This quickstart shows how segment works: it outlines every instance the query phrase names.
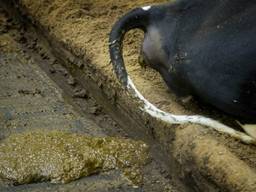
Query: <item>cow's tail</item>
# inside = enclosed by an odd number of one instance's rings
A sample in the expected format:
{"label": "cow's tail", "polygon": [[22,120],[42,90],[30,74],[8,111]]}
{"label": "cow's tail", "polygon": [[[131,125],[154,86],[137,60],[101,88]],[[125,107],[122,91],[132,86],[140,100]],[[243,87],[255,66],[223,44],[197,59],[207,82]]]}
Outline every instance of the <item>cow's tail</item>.
{"label": "cow's tail", "polygon": [[256,144],[256,139],[225,125],[213,119],[198,115],[186,116],[188,115],[175,115],[161,110],[147,100],[137,89],[128,75],[126,71],[122,54],[122,41],[125,33],[131,29],[137,28],[141,29],[145,32],[147,27],[149,24],[149,12],[150,7],[144,7],[135,9],[124,16],[115,24],[111,32],[110,37],[110,45],[109,43],[111,60],[116,74],[118,78],[121,82],[127,89],[131,93],[141,101],[140,109],[148,114],[169,124],[187,124],[193,123],[203,125],[215,129],[216,131],[228,134],[235,138],[239,139],[244,142],[250,144]]}
{"label": "cow's tail", "polygon": [[124,63],[122,52],[122,43],[125,33],[132,29],[138,28],[146,32],[146,29],[149,22],[149,13],[150,11],[145,8],[136,8],[125,15],[118,21],[114,25],[110,34],[109,43],[109,48],[111,60],[112,64],[113,64],[114,70],[120,82],[126,87],[128,78],[127,72]]}

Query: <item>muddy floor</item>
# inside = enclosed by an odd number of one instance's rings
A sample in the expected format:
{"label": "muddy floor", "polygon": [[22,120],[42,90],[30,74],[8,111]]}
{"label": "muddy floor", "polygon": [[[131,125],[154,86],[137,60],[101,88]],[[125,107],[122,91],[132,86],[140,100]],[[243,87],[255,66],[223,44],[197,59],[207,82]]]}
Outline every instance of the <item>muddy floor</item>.
{"label": "muddy floor", "polygon": [[[112,120],[108,115],[104,113],[104,109],[96,103],[89,91],[82,88],[76,80],[58,62],[39,40],[37,36],[24,26],[5,12],[1,7],[0,9],[0,77],[1,81],[0,85],[1,89],[0,96],[0,117],[1,121],[0,134],[0,142],[5,146],[11,145],[3,143],[10,138],[15,138],[16,134],[29,133],[40,130],[44,134],[50,133],[51,131],[68,132],[71,138],[77,135],[89,135],[95,137],[104,137],[109,136],[127,138],[126,133],[120,129],[118,123]],[[179,191],[175,183],[169,175],[167,170],[160,165],[151,153],[149,145],[149,159],[146,164],[142,167],[142,182],[138,185],[131,182],[127,178],[123,176],[122,171],[115,169],[100,171],[95,174],[77,180],[66,184],[51,184],[48,182],[40,182],[31,180],[32,184],[18,185],[15,183],[2,179],[0,183],[0,191],[82,191],[86,189],[86,191],[175,191]],[[27,145],[24,149],[29,154],[27,150],[40,148],[32,148]],[[24,143],[33,143],[34,141],[25,140]],[[9,152],[1,149],[1,152],[6,154]],[[30,139],[31,134],[24,136]],[[22,142],[21,137],[16,141]],[[15,146],[15,141],[10,139]],[[15,154],[12,158],[16,159]]]}
{"label": "muddy floor", "polygon": [[[108,35],[114,22],[125,13],[129,10],[135,7],[167,2],[164,0],[141,0],[137,1],[93,0],[84,1],[78,0],[55,0],[51,1],[45,0],[38,1],[28,0],[22,0],[21,3],[29,13],[39,20],[44,27],[48,28],[51,35],[63,41],[63,43],[71,47],[74,54],[89,61],[93,61],[94,66],[110,76],[114,76],[109,62],[108,45]],[[139,90],[154,104],[163,110],[177,114],[200,114],[215,118],[231,125],[235,126],[234,121],[228,117],[215,110],[201,104],[195,101],[190,102],[185,105],[178,100],[165,85],[158,73],[148,68],[143,68],[138,63],[141,41],[144,35],[139,31],[133,31],[126,36],[124,48],[124,56],[127,69]],[[225,145],[242,160],[246,161],[252,168],[256,169],[256,155],[255,151],[256,147],[245,145],[225,135],[221,135],[213,131],[210,133],[221,143]]]}
{"label": "muddy floor", "polygon": [[[37,21],[45,29],[49,32],[51,37],[60,41],[64,47],[80,58],[82,58],[94,67],[96,72],[100,72],[108,77],[105,82],[99,82],[100,86],[106,86],[106,84],[114,84],[111,89],[115,86],[115,78],[109,61],[108,46],[108,34],[114,22],[122,15],[129,10],[135,7],[150,4],[166,2],[162,0],[157,1],[149,0],[130,1],[100,0],[95,1],[91,0],[87,1],[75,0],[55,0],[51,1],[45,0],[38,1],[26,0],[21,0],[19,5],[22,10],[26,10],[32,21]],[[118,135],[127,136],[120,128],[118,124],[111,119],[108,115],[104,114],[104,109],[96,103],[90,94],[90,91],[82,89],[77,83],[75,78],[71,77],[45,49],[39,45],[37,38],[33,36],[23,39],[24,33],[20,36],[14,33],[14,38],[23,46],[21,50],[29,50],[24,56],[30,51],[32,58],[37,58],[36,64],[39,64],[47,73],[64,91],[63,98],[67,102],[82,116],[86,113],[86,117],[91,118],[101,129],[94,135],[110,135],[114,136]],[[124,48],[124,55],[127,68],[138,89],[153,103],[161,109],[178,114],[202,114],[219,119],[232,124],[232,120],[218,112],[202,105],[194,101],[184,105],[169,91],[158,74],[149,68],[142,68],[138,62],[138,54],[140,50],[141,41],[143,37],[142,33],[138,31],[134,31],[129,33],[126,37]],[[175,128],[181,130],[186,136],[181,143],[185,144],[177,147],[184,147],[183,151],[189,152],[195,149],[194,138],[198,143],[199,147],[197,155],[209,151],[209,157],[199,159],[206,167],[209,165],[212,172],[208,173],[217,176],[221,183],[226,180],[225,169],[225,164],[221,164],[224,157],[223,152],[223,148],[227,147],[232,153],[233,157],[241,160],[244,164],[249,165],[250,172],[255,172],[256,164],[256,160],[255,146],[249,146],[228,137],[229,136],[219,134],[213,131],[203,130],[194,134],[195,130],[185,130],[183,126]],[[147,179],[144,187],[145,191],[157,191],[168,190],[170,184],[173,191],[173,182],[164,168],[159,167],[152,160],[153,166],[149,166],[150,173],[158,178],[164,177],[166,179]],[[207,160],[213,158],[220,169],[219,173],[213,169],[217,166],[212,166]],[[235,174],[231,181],[239,181],[241,175]],[[176,155],[182,164],[184,160],[181,153]],[[214,142],[204,139],[206,135],[214,138]],[[170,140],[160,142],[170,146]],[[75,131],[83,132],[79,123],[80,128],[75,128]],[[37,184],[34,189],[45,185]],[[219,147],[218,153],[210,149],[216,149]],[[191,142],[190,148],[186,142]],[[28,94],[26,90],[21,92]],[[31,91],[36,95],[37,91]],[[131,130],[137,129],[132,126]],[[157,134],[164,134],[169,131]],[[39,54],[39,59],[35,56]],[[210,176],[206,172],[205,176]],[[70,189],[67,184],[66,189]],[[54,187],[49,190],[54,191]],[[179,153],[179,149],[175,152]],[[232,164],[230,168],[232,171]],[[233,169],[236,171],[240,169]]]}

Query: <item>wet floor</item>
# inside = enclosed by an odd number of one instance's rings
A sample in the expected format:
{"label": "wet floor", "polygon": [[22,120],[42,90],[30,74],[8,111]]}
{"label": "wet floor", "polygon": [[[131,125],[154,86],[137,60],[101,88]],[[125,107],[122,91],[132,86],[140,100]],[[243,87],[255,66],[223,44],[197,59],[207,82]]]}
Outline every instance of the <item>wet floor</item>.
{"label": "wet floor", "polygon": [[[125,136],[126,134],[120,130],[117,122],[114,122],[94,100],[91,96],[89,90],[84,90],[66,70],[60,66],[56,59],[44,49],[44,46],[40,44],[36,36],[29,34],[28,30],[18,22],[9,16],[4,10],[0,8],[0,111],[0,142],[2,142],[18,133],[31,132],[40,130],[45,133],[52,131],[66,132],[74,134],[85,135],[89,135],[97,137],[116,136]],[[12,182],[3,180],[0,183],[0,191],[98,191],[177,191],[173,183],[166,170],[162,169],[152,158],[142,169],[142,173],[143,180],[140,186],[135,185],[125,177],[121,170],[117,169],[109,169],[71,182],[67,184],[52,184],[46,181],[40,182],[35,180],[36,183],[15,186]],[[30,141],[31,145],[35,145],[35,142]]]}

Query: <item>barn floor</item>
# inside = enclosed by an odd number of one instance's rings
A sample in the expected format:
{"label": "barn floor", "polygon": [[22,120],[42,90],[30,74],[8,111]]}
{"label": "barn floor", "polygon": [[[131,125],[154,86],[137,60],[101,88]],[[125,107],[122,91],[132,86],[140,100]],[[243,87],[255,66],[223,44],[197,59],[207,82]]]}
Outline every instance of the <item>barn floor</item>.
{"label": "barn floor", "polygon": [[[39,42],[38,38],[25,30],[24,26],[20,25],[14,18],[8,17],[8,14],[0,7],[0,85],[1,89],[0,96],[0,118],[1,122],[0,135],[2,142],[7,138],[14,136],[18,133],[37,133],[39,131],[45,134],[55,131],[60,131],[54,133],[75,133],[81,135],[89,135],[97,137],[108,136],[127,137],[125,133],[120,129],[115,121],[103,111],[101,106],[96,103],[89,91],[82,88],[79,84],[58,62],[49,52],[45,51],[45,47]],[[139,185],[135,184],[125,177],[120,170],[113,170],[105,171],[86,177],[80,179],[67,184],[52,184],[47,182],[13,186],[11,179],[7,181],[4,172],[4,163],[0,162],[0,192],[15,191],[29,191],[33,192],[42,191],[71,191],[75,192],[82,191],[117,191],[168,191],[172,192],[177,191],[177,187],[173,186],[173,181],[168,175],[166,170],[157,164],[153,157],[143,168],[143,181]],[[16,177],[14,173],[10,172],[9,179]],[[24,174],[29,176],[29,170],[28,168]],[[33,139],[26,142],[37,143]],[[1,143],[0,150],[3,151],[4,147]]]}
{"label": "barn floor", "polygon": [[[75,78],[95,99],[102,106],[102,110],[115,119],[118,125],[113,128],[104,128],[112,134],[116,128],[120,127],[119,132],[132,138],[145,140],[152,146],[159,145],[161,150],[156,149],[157,153],[153,152],[153,156],[159,157],[159,160],[169,168],[168,172],[173,178],[182,180],[188,188],[185,190],[206,191],[256,191],[256,147],[252,145],[247,145],[227,136],[204,127],[194,125],[170,126],[149,117],[138,110],[136,101],[121,88],[116,79],[109,62],[108,47],[108,35],[112,25],[121,15],[134,7],[155,3],[166,2],[162,0],[155,1],[151,0],[130,1],[98,0],[81,1],[77,0],[57,0],[51,1],[43,0],[39,1],[27,0],[15,1],[22,14],[29,19],[24,22],[32,22],[37,29],[39,34],[43,34],[49,43],[47,50],[51,49],[64,67],[70,71]],[[141,32],[133,31],[126,36],[124,50],[125,62],[130,75],[138,88],[147,99],[163,110],[177,114],[202,114],[222,121],[232,125],[232,120],[216,111],[203,106],[193,101],[185,105],[181,104],[167,88],[157,73],[148,68],[142,68],[138,63],[138,57],[142,36]],[[98,108],[93,105],[92,112],[98,113]],[[62,80],[71,79],[65,75]],[[106,122],[99,119],[102,126]],[[43,65],[41,66],[47,70],[52,71]],[[157,189],[157,184],[155,191],[163,191]],[[79,110],[83,112],[83,106]],[[78,105],[83,105],[83,101]]]}

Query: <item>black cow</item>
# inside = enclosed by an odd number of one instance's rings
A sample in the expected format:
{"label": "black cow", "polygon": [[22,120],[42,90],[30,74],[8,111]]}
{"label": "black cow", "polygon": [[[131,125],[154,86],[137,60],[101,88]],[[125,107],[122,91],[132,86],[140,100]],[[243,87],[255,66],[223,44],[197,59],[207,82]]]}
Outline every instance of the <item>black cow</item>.
{"label": "black cow", "polygon": [[157,6],[138,8],[133,10],[121,18],[114,26],[110,35],[110,50],[111,60],[118,78],[126,87],[127,83],[127,73],[124,64],[122,54],[122,41],[125,33],[129,30],[136,28],[142,29],[145,33],[142,51],[145,62],[150,66],[159,72],[166,83],[178,96],[187,96],[192,95],[200,100],[213,106],[220,110],[233,116],[243,123],[256,124],[256,3],[251,0],[180,0],[173,3],[169,3]]}

